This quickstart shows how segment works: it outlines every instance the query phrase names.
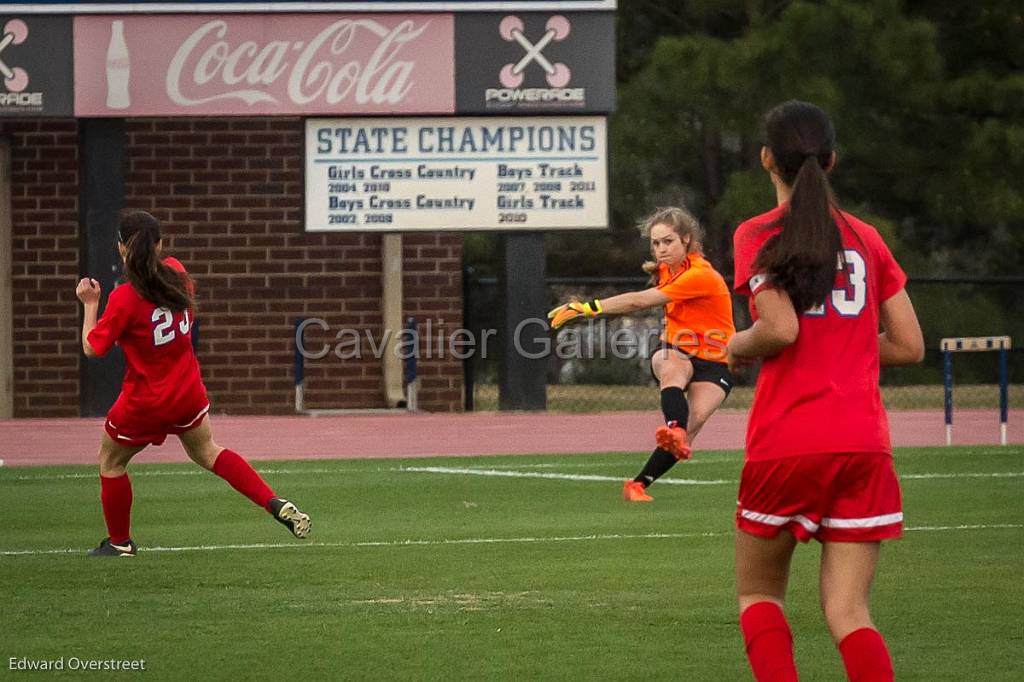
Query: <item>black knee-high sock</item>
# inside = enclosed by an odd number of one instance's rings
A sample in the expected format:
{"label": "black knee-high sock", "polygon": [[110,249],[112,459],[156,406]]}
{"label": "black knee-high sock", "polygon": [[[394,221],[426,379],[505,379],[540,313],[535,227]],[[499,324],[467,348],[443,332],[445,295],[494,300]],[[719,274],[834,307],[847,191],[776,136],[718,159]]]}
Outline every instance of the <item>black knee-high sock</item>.
{"label": "black knee-high sock", "polygon": [[689,408],[683,389],[676,387],[666,387],[661,392],[661,405],[666,424],[672,425],[671,422],[676,422],[676,425],[685,430],[687,428],[689,413]]}
{"label": "black knee-high sock", "polygon": [[655,449],[640,473],[634,480],[643,484],[646,488],[675,465],[677,461],[676,457],[667,451],[659,447]]}

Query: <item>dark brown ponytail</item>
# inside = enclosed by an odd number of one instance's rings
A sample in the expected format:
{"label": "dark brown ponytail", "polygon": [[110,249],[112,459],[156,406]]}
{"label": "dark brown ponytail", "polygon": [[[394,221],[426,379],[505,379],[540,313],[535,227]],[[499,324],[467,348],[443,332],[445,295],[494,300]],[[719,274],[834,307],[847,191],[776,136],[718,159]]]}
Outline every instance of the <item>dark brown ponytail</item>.
{"label": "dark brown ponytail", "polygon": [[755,270],[767,275],[769,281],[788,293],[797,312],[801,313],[823,303],[835,284],[837,268],[842,258],[842,244],[840,232],[832,213],[836,203],[826,172],[832,162],[835,138],[834,129],[826,113],[818,107],[806,102],[790,101],[773,108],[765,117],[766,145],[771,152],[777,172],[782,180],[792,191],[790,202],[781,220],[782,230],[764,244],[755,261]]}
{"label": "dark brown ponytail", "polygon": [[155,217],[144,211],[134,211],[123,214],[118,231],[119,241],[126,247],[124,274],[125,278],[142,298],[157,306],[176,312],[194,308],[191,281],[185,273],[178,272],[162,262],[156,248],[161,238],[159,224]]}

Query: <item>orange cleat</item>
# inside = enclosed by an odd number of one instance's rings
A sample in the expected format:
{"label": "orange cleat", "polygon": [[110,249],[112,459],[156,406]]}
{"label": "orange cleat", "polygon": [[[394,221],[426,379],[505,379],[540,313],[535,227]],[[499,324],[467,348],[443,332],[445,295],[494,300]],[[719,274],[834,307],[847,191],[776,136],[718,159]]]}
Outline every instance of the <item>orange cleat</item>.
{"label": "orange cleat", "polygon": [[623,489],[623,499],[632,502],[651,502],[654,498],[647,494],[642,483],[628,479],[624,484]]}
{"label": "orange cleat", "polygon": [[656,441],[658,446],[671,454],[678,460],[685,460],[690,459],[692,452],[691,448],[688,443],[686,430],[678,426],[661,426],[656,431]]}

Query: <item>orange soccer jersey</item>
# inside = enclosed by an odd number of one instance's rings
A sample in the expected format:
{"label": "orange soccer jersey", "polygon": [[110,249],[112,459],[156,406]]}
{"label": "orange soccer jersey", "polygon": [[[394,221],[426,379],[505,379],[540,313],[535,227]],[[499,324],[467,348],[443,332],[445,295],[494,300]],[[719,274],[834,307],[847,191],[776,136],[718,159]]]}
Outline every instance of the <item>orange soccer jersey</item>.
{"label": "orange soccer jersey", "polygon": [[721,363],[726,363],[726,345],[735,332],[730,292],[723,278],[702,255],[691,253],[678,271],[673,274],[665,264],[659,264],[657,288],[672,300],[665,305],[666,327],[662,340],[699,359]]}

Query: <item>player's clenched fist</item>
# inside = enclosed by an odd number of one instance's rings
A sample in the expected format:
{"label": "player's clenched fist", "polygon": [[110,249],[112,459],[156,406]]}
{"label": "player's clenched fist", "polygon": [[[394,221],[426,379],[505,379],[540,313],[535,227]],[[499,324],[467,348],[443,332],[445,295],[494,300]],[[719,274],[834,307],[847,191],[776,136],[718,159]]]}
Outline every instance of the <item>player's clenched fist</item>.
{"label": "player's clenched fist", "polygon": [[550,321],[551,328],[557,330],[567,322],[574,319],[582,317],[587,318],[597,317],[603,313],[603,309],[599,300],[595,299],[590,302],[572,302],[561,305],[548,312],[547,316]]}
{"label": "player's clenched fist", "polygon": [[98,303],[101,295],[101,288],[98,280],[88,278],[81,279],[76,288],[76,295],[83,304]]}

